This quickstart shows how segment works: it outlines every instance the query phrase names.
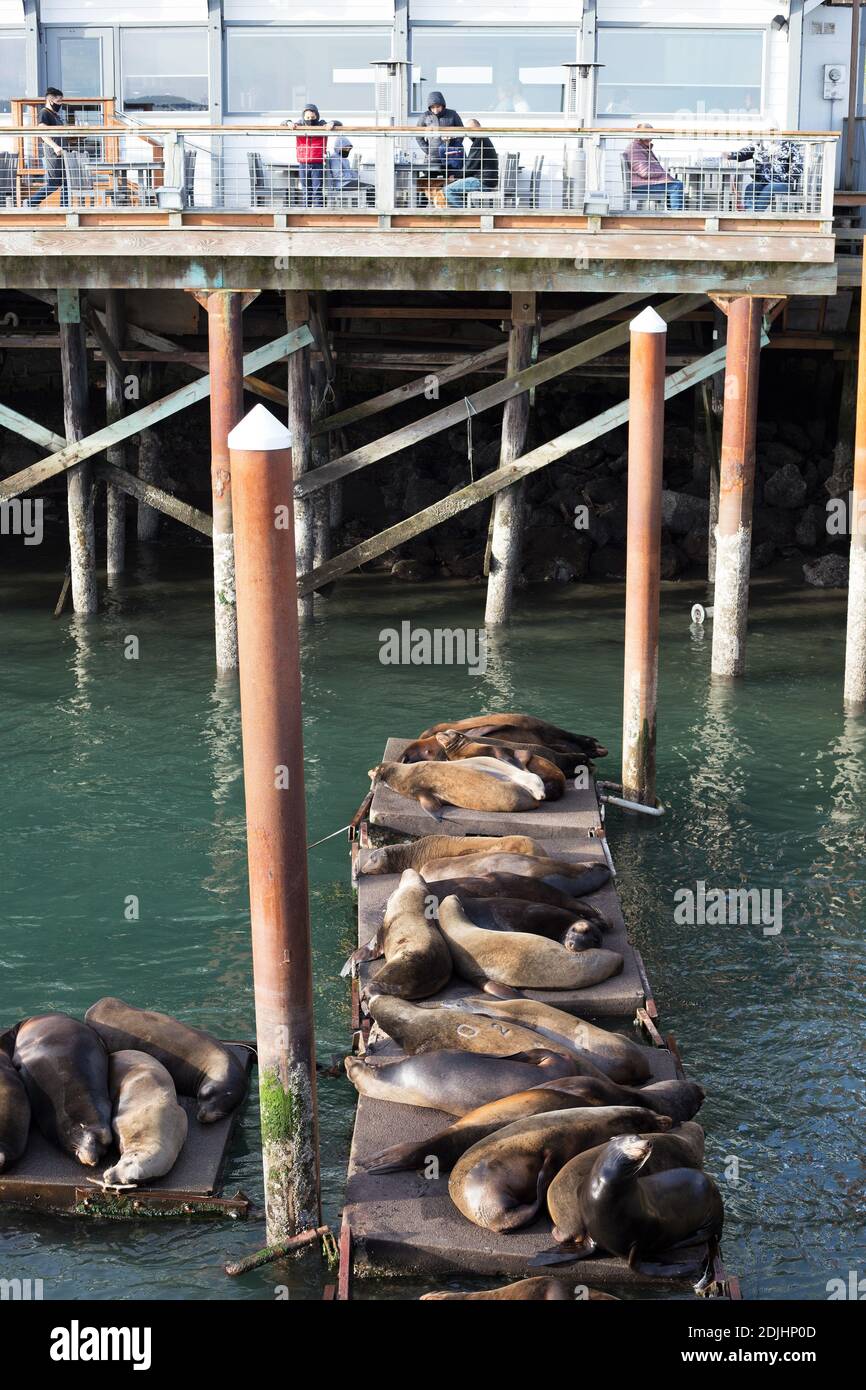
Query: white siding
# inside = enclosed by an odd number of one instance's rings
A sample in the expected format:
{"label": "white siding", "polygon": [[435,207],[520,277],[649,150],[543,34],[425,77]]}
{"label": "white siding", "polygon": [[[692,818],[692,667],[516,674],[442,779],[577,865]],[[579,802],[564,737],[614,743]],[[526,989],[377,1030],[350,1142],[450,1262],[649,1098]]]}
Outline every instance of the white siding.
{"label": "white siding", "polygon": [[394,19],[394,0],[325,0],[292,0],[291,5],[284,0],[224,0],[224,17],[226,21],[297,23],[320,25],[327,23],[358,24],[392,24]]}
{"label": "white siding", "polygon": [[12,26],[24,23],[23,0],[0,0],[0,26]]}
{"label": "white siding", "polygon": [[746,25],[768,26],[774,16],[786,8],[783,0],[725,0],[724,4],[716,0],[692,0],[686,4],[658,3],[658,0],[598,0],[598,22],[673,24],[687,25],[695,23],[705,23],[715,27]]}
{"label": "white siding", "polygon": [[464,22],[470,24],[513,22],[522,23],[530,27],[534,24],[550,22],[577,25],[582,13],[582,0],[532,0],[528,5],[526,0],[409,0],[409,21]]}
{"label": "white siding", "polygon": [[161,25],[175,24],[205,23],[207,19],[207,0],[41,0],[40,17],[42,25],[50,24],[108,26],[120,23],[157,23]]}

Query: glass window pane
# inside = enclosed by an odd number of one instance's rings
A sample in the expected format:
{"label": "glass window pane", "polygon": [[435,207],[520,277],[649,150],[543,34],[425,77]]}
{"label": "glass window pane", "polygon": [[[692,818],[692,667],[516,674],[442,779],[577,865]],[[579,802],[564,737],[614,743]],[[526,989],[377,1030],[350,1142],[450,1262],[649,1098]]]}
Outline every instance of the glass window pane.
{"label": "glass window pane", "polygon": [[24,34],[0,34],[0,112],[10,112],[10,98],[20,98],[25,95],[26,79],[25,50]]}
{"label": "glass window pane", "polygon": [[318,105],[323,119],[340,118],[345,114],[372,112],[375,108],[375,88],[373,62],[390,56],[390,33],[385,30],[285,31],[227,28],[228,109],[233,113],[285,112],[299,117],[306,101]]}
{"label": "glass window pane", "polygon": [[605,65],[599,70],[597,114],[633,116],[686,113],[701,115],[711,112],[748,115],[760,113],[762,92],[763,35],[759,32],[737,32],[701,29],[620,29],[601,26],[598,36],[599,61]]}
{"label": "glass window pane", "polygon": [[469,115],[480,112],[559,112],[563,110],[565,73],[561,65],[576,60],[576,29],[539,30],[442,28],[415,26],[412,32],[412,107],[416,113],[424,111],[430,91],[442,89],[448,105]]}
{"label": "glass window pane", "polygon": [[105,95],[102,91],[102,40],[98,37],[61,37],[58,42],[60,80],[59,84],[64,93],[72,97],[89,97]]}
{"label": "glass window pane", "polygon": [[208,47],[206,30],[184,30],[160,31],[148,29],[121,30],[122,98],[124,109],[131,111],[203,111],[208,109]]}

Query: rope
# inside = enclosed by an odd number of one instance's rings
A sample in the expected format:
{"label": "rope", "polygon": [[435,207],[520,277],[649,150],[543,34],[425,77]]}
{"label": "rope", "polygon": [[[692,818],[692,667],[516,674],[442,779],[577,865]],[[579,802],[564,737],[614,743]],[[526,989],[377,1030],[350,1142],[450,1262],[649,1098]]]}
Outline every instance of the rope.
{"label": "rope", "polygon": [[328,840],[337,836],[338,835],[347,831],[351,828],[351,823],[346,826],[339,829],[311,844],[307,845],[307,849],[310,850],[324,843]]}
{"label": "rope", "polygon": [[464,401],[467,411],[467,444],[470,481],[474,482],[473,450],[472,419],[473,415],[478,413],[472,402],[468,397],[464,397]]}

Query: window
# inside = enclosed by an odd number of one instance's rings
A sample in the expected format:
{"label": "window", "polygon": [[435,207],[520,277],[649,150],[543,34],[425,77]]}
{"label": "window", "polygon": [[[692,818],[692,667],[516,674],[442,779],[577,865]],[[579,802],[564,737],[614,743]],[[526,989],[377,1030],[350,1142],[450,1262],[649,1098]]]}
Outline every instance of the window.
{"label": "window", "polygon": [[390,31],[385,29],[282,30],[228,27],[226,51],[228,109],[232,114],[247,113],[288,112],[299,118],[305,103],[312,102],[320,108],[323,120],[348,114],[375,111],[375,78],[372,63],[390,56]]}
{"label": "window", "polygon": [[206,111],[208,107],[208,41],[205,29],[183,29],[161,30],[142,28],[121,30],[121,92],[123,108],[127,111]]}
{"label": "window", "polygon": [[11,98],[19,98],[25,95],[26,81],[25,36],[21,33],[0,33],[0,112],[9,112],[11,108]]}
{"label": "window", "polygon": [[762,109],[763,34],[759,31],[627,28],[601,26],[598,32],[598,61],[605,65],[599,69],[597,105],[598,116],[695,115],[720,114],[758,117]]}
{"label": "window", "polygon": [[430,91],[441,90],[449,106],[469,114],[484,112],[561,112],[564,108],[565,73],[562,64],[575,61],[577,50],[577,29],[537,29],[441,27],[417,25],[412,30],[412,106],[415,113],[425,110]]}

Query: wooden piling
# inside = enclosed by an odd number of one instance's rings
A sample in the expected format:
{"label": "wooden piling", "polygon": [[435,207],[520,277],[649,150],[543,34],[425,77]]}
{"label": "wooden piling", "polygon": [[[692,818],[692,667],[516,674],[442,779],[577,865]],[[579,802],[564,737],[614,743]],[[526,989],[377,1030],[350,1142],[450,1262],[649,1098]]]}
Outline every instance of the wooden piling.
{"label": "wooden piling", "polygon": [[[115,576],[123,572],[125,564],[126,495],[122,489],[109,483],[106,487],[106,537],[107,579],[110,586]],[[105,365],[106,381],[106,421],[109,425],[124,415],[124,374],[121,362],[113,361],[106,355]],[[106,292],[106,307],[105,330],[115,348],[119,350],[125,346],[125,314],[124,291],[111,289]],[[125,467],[127,454],[125,442],[108,449],[106,456],[109,463]]]}
{"label": "wooden piling", "polygon": [[[520,482],[496,494],[494,498],[485,620],[486,625],[502,624],[511,616],[514,586],[520,570],[525,506],[525,483]],[[535,294],[513,294],[512,299],[512,326],[510,331],[506,375],[511,375],[530,365],[532,342],[536,318]],[[499,467],[504,467],[523,455],[529,420],[529,393],[523,393],[507,400],[503,412]]]}
{"label": "wooden piling", "polygon": [[[82,320],[79,292],[74,290],[59,290],[57,304],[64,400],[65,439],[69,445],[88,435],[89,392],[85,326]],[[67,477],[67,490],[71,586],[74,612],[89,615],[97,610],[94,520],[90,464],[85,462],[69,470]]]}
{"label": "wooden piling", "polygon": [[216,665],[219,672],[236,669],[238,662],[232,496],[228,435],[243,415],[243,335],[242,324],[243,298],[241,292],[221,290],[207,294],[209,365],[211,381],[210,403],[215,633]]}
{"label": "wooden piling", "polygon": [[[314,469],[330,460],[330,437],[322,433],[316,434],[316,425],[325,417],[327,410],[328,382],[326,364],[321,361],[312,361],[310,368],[311,412],[311,465]],[[317,568],[330,558],[332,550],[331,541],[331,488],[325,488],[314,494],[313,503],[314,556],[313,567]]]}
{"label": "wooden piling", "polygon": [[764,303],[760,297],[739,296],[729,303],[720,472],[719,514],[717,530],[712,659],[712,672],[715,677],[728,678],[743,675],[745,663],[754,486],[761,321]]}
{"label": "wooden piling", "polygon": [[626,594],[624,661],[622,776],[623,796],[650,806],[656,805],[656,726],[660,591],[661,505],[662,492],[666,345],[666,324],[652,308],[647,308],[631,322],[630,354]]}
{"label": "wooden piling", "polygon": [[[312,423],[311,390],[311,355],[309,345],[290,355],[287,364],[288,423],[292,439],[292,463],[295,480],[301,477],[312,467],[311,433]],[[299,576],[307,574],[314,569],[315,543],[315,506],[312,497],[295,498],[295,549]],[[308,294],[289,290],[286,294],[286,318],[288,332],[307,325],[310,315]],[[313,618],[314,602],[312,594],[298,599],[298,615],[303,622]]]}
{"label": "wooden piling", "polygon": [[850,504],[849,528],[851,533],[844,689],[844,707],[851,713],[863,713],[866,709],[866,309],[861,297],[853,485],[849,498]]}
{"label": "wooden piling", "polygon": [[[143,484],[160,485],[162,472],[160,463],[161,445],[159,436],[152,427],[142,430],[138,437],[138,451],[137,474]],[[153,543],[157,540],[160,524],[160,513],[153,507],[139,499],[137,510],[137,540],[143,543]],[[157,398],[159,382],[163,371],[161,364],[150,362],[143,365],[140,381],[140,395],[142,402],[149,402]]]}
{"label": "wooden piling", "polygon": [[285,428],[260,404],[230,433],[229,442],[234,498],[240,687],[258,1062],[268,1245],[274,1245],[321,1223],[312,979],[307,861],[291,438]]}

